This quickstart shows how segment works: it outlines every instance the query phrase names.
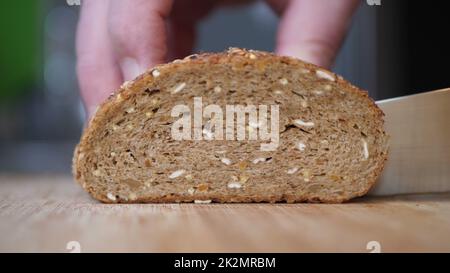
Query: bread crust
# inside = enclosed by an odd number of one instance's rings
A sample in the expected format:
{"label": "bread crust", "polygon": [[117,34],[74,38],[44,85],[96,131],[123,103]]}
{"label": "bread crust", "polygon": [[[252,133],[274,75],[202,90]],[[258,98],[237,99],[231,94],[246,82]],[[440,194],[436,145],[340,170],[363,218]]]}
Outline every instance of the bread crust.
{"label": "bread crust", "polygon": [[[176,60],[170,63],[160,65],[148,70],[133,80],[125,83],[116,91],[109,96],[107,100],[100,105],[97,110],[84,129],[79,143],[76,147],[74,153],[72,169],[73,175],[76,181],[95,198],[105,203],[117,203],[109,199],[104,194],[96,192],[93,188],[88,186],[89,182],[84,179],[82,174],[80,152],[90,148],[92,144],[93,134],[107,122],[109,116],[117,114],[118,108],[117,106],[141,90],[144,86],[151,85],[154,81],[153,71],[157,70],[162,74],[168,74],[172,73],[181,67],[193,67],[201,64],[205,65],[226,63],[232,65],[241,63],[244,58],[248,61],[249,54],[254,55],[256,58],[250,58],[257,68],[259,65],[264,66],[274,62],[282,62],[288,65],[305,67],[314,71],[320,70],[327,71],[326,69],[320,67],[294,58],[283,56],[278,56],[271,53],[259,51],[234,48],[230,48],[228,51],[220,53],[209,53],[195,54],[187,57],[181,60]],[[268,197],[247,196],[244,194],[237,194],[231,198],[229,194],[225,195],[215,194],[209,196],[210,201],[222,203],[229,202],[268,202],[272,203],[279,202],[315,202],[340,203],[349,200],[345,197],[341,198],[313,198],[303,197],[287,194],[281,194]],[[335,76],[336,84],[344,87],[355,95],[370,99],[369,110],[376,114],[376,117],[384,123],[384,114],[376,104],[374,100],[369,97],[367,91],[362,90],[346,81],[340,76],[330,72],[329,73]],[[188,198],[184,195],[172,194],[173,195],[147,197],[134,200],[119,200],[116,202],[127,203],[159,203],[182,202],[193,202],[195,198]],[[376,182],[384,167],[384,163],[387,159],[387,152],[383,154],[382,162],[374,171],[375,175],[368,182],[371,186],[354,194],[353,198],[365,195]]]}

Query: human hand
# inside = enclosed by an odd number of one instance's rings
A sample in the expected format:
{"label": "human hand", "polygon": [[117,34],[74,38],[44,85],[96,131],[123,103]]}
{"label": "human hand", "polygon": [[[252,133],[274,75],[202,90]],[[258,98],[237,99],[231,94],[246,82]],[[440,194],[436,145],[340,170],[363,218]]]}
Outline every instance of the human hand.
{"label": "human hand", "polygon": [[[96,108],[112,91],[117,89],[123,81],[130,80],[147,69],[159,63],[189,55],[192,50],[195,39],[195,23],[218,4],[228,1],[200,0],[191,1],[180,0],[84,0],[78,27],[76,48],[78,60],[77,69],[81,93],[89,117],[94,113]],[[327,68],[332,64],[344,37],[353,13],[358,4],[359,0],[341,0],[337,1],[321,0],[267,0],[268,4],[281,16],[276,49],[276,54],[293,56]]]}

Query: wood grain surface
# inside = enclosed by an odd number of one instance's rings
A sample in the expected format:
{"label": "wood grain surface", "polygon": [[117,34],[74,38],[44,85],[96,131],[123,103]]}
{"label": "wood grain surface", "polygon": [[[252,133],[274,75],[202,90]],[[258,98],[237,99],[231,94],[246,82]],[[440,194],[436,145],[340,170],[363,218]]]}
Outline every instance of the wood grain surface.
{"label": "wood grain surface", "polygon": [[446,252],[450,251],[450,194],[362,198],[346,204],[331,205],[321,204],[212,204],[208,205],[190,204],[157,204],[111,205],[101,204],[95,201],[68,177],[46,176],[4,176],[0,177],[0,252],[69,252],[66,248],[70,241],[78,241],[83,252],[270,252],[369,252],[366,247],[371,240],[379,242],[382,252]]}

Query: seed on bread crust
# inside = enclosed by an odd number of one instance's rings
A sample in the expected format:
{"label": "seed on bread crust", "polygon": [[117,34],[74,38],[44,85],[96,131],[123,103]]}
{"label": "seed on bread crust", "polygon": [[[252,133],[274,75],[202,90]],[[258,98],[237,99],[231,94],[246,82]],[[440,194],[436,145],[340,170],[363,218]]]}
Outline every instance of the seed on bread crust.
{"label": "seed on bread crust", "polygon": [[259,158],[257,158],[252,161],[253,164],[258,164],[260,162],[266,162],[267,158],[261,157]]}
{"label": "seed on bread crust", "polygon": [[336,80],[334,75],[329,72],[327,72],[323,70],[318,70],[317,69],[316,74],[319,78],[331,81],[335,81]]}
{"label": "seed on bread crust", "polygon": [[241,175],[239,178],[239,182],[242,183],[246,183],[249,179],[249,177],[244,175]]}
{"label": "seed on bread crust", "polygon": [[246,161],[243,161],[239,162],[238,166],[240,171],[244,171],[248,166],[248,162]]}
{"label": "seed on bread crust", "polygon": [[101,175],[101,174],[100,170],[96,169],[97,170],[94,170],[92,174],[95,176],[97,176],[97,177]]}
{"label": "seed on bread crust", "polygon": [[304,99],[302,100],[301,100],[300,104],[303,108],[307,108],[308,106],[308,102]]}
{"label": "seed on bread crust", "polygon": [[130,193],[128,197],[129,200],[134,201],[137,199],[137,195],[134,193]]}
{"label": "seed on bread crust", "polygon": [[231,165],[232,163],[232,161],[228,158],[223,158],[222,157],[221,162],[226,165]]}
{"label": "seed on bread crust", "polygon": [[109,192],[107,194],[107,198],[112,201],[116,201],[116,196],[113,194]]}
{"label": "seed on bread crust", "polygon": [[279,90],[275,90],[274,93],[278,95],[282,95],[283,93],[283,91]]}
{"label": "seed on bread crust", "polygon": [[279,81],[281,85],[286,85],[290,82],[285,78],[281,78]]}
{"label": "seed on bread crust", "polygon": [[246,54],[246,51],[240,48],[235,47],[231,47],[228,49],[228,53],[231,54],[233,54],[242,56]]}
{"label": "seed on bread crust", "polygon": [[362,139],[363,147],[363,152],[364,160],[366,160],[370,157],[369,156],[368,144],[366,140]]}
{"label": "seed on bread crust", "polygon": [[160,72],[158,69],[154,69],[151,73],[154,78],[155,78],[159,77],[161,73]]}
{"label": "seed on bread crust", "polygon": [[135,112],[135,108],[133,107],[129,107],[131,108],[126,109],[126,113],[134,113]]}
{"label": "seed on bread crust", "polygon": [[170,179],[174,179],[184,174],[185,172],[185,170],[179,170],[172,172],[169,176]]}
{"label": "seed on bread crust", "polygon": [[228,183],[227,187],[231,189],[238,189],[242,188],[242,184],[237,182],[232,182]]}
{"label": "seed on bread crust", "polygon": [[187,61],[188,60],[193,60],[198,58],[198,54],[192,54],[190,55],[185,57],[183,60]]}
{"label": "seed on bread crust", "polygon": [[306,149],[306,145],[302,142],[297,143],[297,146],[296,146],[298,150],[303,151]]}
{"label": "seed on bread crust", "polygon": [[201,183],[203,184],[199,184],[197,187],[197,190],[201,192],[205,192],[209,190],[209,185],[205,183]]}
{"label": "seed on bread crust", "polygon": [[294,120],[294,124],[301,127],[313,127],[315,126],[314,122],[306,122],[300,119],[296,119],[298,120]]}
{"label": "seed on bread crust", "polygon": [[193,195],[195,193],[195,189],[192,187],[187,190],[188,194]]}
{"label": "seed on bread crust", "polygon": [[257,59],[257,56],[256,55],[252,53],[248,53],[246,56],[251,59],[253,60]]}
{"label": "seed on bread crust", "polygon": [[124,88],[125,89],[129,87],[130,86],[132,82],[130,81],[125,81],[121,86],[120,88]]}
{"label": "seed on bread crust", "polygon": [[310,70],[305,68],[301,68],[300,71],[301,74],[307,74],[311,72]]}
{"label": "seed on bread crust", "polygon": [[299,170],[297,169],[299,168],[295,167],[287,170],[287,174],[294,174]]}
{"label": "seed on bread crust", "polygon": [[181,83],[176,86],[175,87],[172,91],[172,94],[176,94],[180,92],[185,88],[187,84],[184,82],[182,83]]}
{"label": "seed on bread crust", "polygon": [[311,180],[312,176],[311,171],[308,169],[303,169],[301,173],[302,173],[303,178],[305,182],[309,182]]}
{"label": "seed on bread crust", "polygon": [[209,204],[213,201],[211,200],[194,200],[194,203],[197,204]]}

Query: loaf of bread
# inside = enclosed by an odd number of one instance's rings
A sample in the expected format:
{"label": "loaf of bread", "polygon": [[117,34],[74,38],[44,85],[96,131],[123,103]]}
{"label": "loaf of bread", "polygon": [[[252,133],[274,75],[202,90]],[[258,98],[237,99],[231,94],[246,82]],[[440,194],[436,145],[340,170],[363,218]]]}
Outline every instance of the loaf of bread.
{"label": "loaf of bread", "polygon": [[317,66],[289,57],[282,57],[264,52],[232,48],[223,53],[195,55],[153,68],[130,82],[124,83],[120,89],[101,105],[85,130],[75,151],[73,163],[73,173],[79,184],[95,198],[107,203],[193,202],[197,203],[226,202],[316,202],[334,203],[346,201],[366,194],[376,181],[387,157],[388,138],[384,130],[383,113],[369,97],[367,93],[346,82],[343,78]]}

